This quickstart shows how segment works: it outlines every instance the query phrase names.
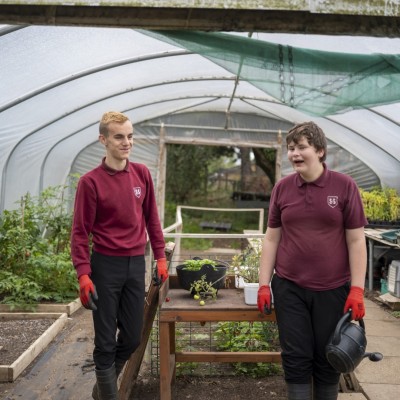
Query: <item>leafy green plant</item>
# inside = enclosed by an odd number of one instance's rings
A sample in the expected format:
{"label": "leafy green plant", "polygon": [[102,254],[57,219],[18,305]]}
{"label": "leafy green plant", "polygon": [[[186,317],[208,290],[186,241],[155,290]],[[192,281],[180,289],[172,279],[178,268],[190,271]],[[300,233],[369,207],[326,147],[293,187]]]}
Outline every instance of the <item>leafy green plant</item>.
{"label": "leafy green plant", "polygon": [[26,309],[33,309],[33,306],[38,300],[43,298],[40,285],[28,278],[19,276],[7,271],[0,271],[0,292],[4,297],[2,302],[14,306],[25,306]]}
{"label": "leafy green plant", "polygon": [[363,203],[364,209],[367,219],[385,221],[398,221],[400,218],[400,198],[396,190],[392,188],[386,188],[384,189],[376,188],[370,191],[367,191],[360,189],[360,192]]}
{"label": "leafy green plant", "polygon": [[214,268],[217,264],[217,262],[213,260],[207,259],[188,259],[183,262],[184,268],[183,267],[184,270],[193,271],[199,271],[205,265],[210,265]]}
{"label": "leafy green plant", "polygon": [[[215,333],[216,341],[218,349],[224,351],[238,352],[243,351],[247,352],[256,351],[278,351],[278,333],[276,324],[271,322],[220,322]],[[253,377],[259,377],[278,374],[281,370],[280,364],[270,363],[243,363],[241,362],[232,364],[237,374],[242,374],[249,375]]]}
{"label": "leafy green plant", "polygon": [[259,268],[261,253],[261,243],[255,239],[251,244],[248,245],[244,251],[234,256],[233,255],[231,266],[230,268],[232,273],[244,279],[244,281],[251,283],[256,283],[259,279]]}
{"label": "leafy green plant", "polygon": [[398,318],[400,319],[400,311],[393,311],[390,313],[393,317]]}
{"label": "leafy green plant", "polygon": [[0,217],[0,265],[2,265],[0,291],[0,302],[16,306],[31,305],[43,301],[63,302],[76,298],[78,291],[77,277],[70,258],[70,232],[72,220],[72,213],[68,211],[65,204],[68,200],[65,195],[69,188],[65,186],[58,186],[45,189],[38,197],[33,197],[28,193],[22,197],[15,210],[5,210]]}

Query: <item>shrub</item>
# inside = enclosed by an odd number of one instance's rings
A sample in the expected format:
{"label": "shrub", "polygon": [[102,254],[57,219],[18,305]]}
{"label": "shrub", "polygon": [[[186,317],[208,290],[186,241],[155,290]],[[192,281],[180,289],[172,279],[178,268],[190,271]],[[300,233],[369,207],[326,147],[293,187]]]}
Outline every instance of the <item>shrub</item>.
{"label": "shrub", "polygon": [[367,218],[371,220],[390,221],[396,221],[400,219],[400,198],[395,189],[391,188],[379,189],[381,188],[376,188],[370,191],[367,191],[360,189],[360,192],[363,203],[365,213]]}
{"label": "shrub", "polygon": [[5,210],[0,217],[0,263],[1,267],[0,280],[0,301],[12,305],[34,304],[44,300],[60,302],[76,298],[78,287],[76,276],[70,257],[70,238],[72,215],[65,206],[67,186],[57,186],[48,188],[35,198],[28,193],[23,197],[15,210]]}

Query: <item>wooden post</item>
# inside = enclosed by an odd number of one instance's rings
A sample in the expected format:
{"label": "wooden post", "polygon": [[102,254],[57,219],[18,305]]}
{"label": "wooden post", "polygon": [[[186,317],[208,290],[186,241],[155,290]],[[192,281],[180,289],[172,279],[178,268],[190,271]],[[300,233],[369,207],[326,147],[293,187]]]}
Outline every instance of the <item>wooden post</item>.
{"label": "wooden post", "polygon": [[158,209],[161,225],[163,228],[164,224],[165,195],[166,177],[166,155],[165,132],[165,128],[163,122],[160,127],[159,148],[159,152],[157,174],[157,189],[156,187]]}
{"label": "wooden post", "polygon": [[278,132],[277,141],[278,145],[276,153],[276,157],[275,176],[275,183],[279,181],[281,178],[282,157],[282,133],[280,129]]}
{"label": "wooden post", "polygon": [[[144,311],[144,319],[141,342],[139,346],[131,356],[126,365],[122,374],[121,384],[119,390],[119,396],[120,400],[128,400],[130,396],[139,373],[142,362],[153,325],[155,317],[160,301],[164,301],[168,291],[168,287],[169,279],[160,286],[156,286],[152,280],[145,300]],[[168,263],[171,260],[174,252],[175,244],[170,242],[166,244],[165,253]]]}

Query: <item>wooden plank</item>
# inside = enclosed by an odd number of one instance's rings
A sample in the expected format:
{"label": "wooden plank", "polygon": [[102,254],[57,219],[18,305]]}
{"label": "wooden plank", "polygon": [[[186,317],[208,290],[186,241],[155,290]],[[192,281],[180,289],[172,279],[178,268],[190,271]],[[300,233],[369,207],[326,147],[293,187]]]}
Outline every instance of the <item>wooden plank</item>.
{"label": "wooden plank", "polygon": [[158,301],[158,305],[159,305],[163,304],[166,299],[169,289],[169,285],[170,279],[168,278],[159,289]]}
{"label": "wooden plank", "polygon": [[347,389],[346,381],[342,373],[340,376],[339,383],[339,387],[341,392],[344,393],[348,393],[349,391],[348,387]]}
{"label": "wooden plank", "polygon": [[175,325],[172,323],[159,323],[159,354],[160,364],[159,368],[160,390],[164,397],[164,400],[171,400],[171,383],[174,378],[175,370],[175,354],[171,354],[172,350],[170,344],[170,336],[169,338],[170,327],[175,328]]}
{"label": "wooden plank", "polygon": [[262,314],[257,310],[245,311],[235,311],[231,310],[223,311],[216,311],[212,310],[212,316],[209,311],[205,308],[201,311],[196,311],[194,312],[190,310],[180,312],[178,316],[176,311],[163,311],[162,315],[160,315],[160,321],[165,322],[192,322],[205,321],[203,322],[212,321],[275,321],[276,319],[273,309],[272,314],[268,315]]}
{"label": "wooden plank", "polygon": [[281,356],[280,352],[198,352],[192,351],[194,352],[176,352],[176,362],[228,362],[230,363],[235,362],[264,362],[281,363]]}
{"label": "wooden plank", "polygon": [[[47,304],[25,305],[20,307],[16,307],[6,304],[0,304],[0,313],[13,313],[17,312],[21,313],[22,312],[26,313],[30,312],[37,313],[66,313],[70,316],[81,307],[81,303],[79,298],[78,298],[67,304]],[[33,307],[32,310],[28,307]]]}
{"label": "wooden plank", "polygon": [[400,248],[400,245],[396,243],[391,242],[382,238],[381,234],[393,231],[393,229],[373,228],[375,229],[369,228],[365,228],[364,231],[366,237],[386,245],[389,247],[396,248]]}
{"label": "wooden plank", "polygon": [[390,307],[393,311],[399,311],[400,309],[400,298],[396,297],[389,293],[386,293],[376,298],[379,301]]}
{"label": "wooden plank", "polygon": [[[27,367],[49,344],[63,328],[67,321],[67,313],[57,314],[43,314],[38,318],[52,318],[52,316],[56,316],[56,320],[34,343],[9,366],[0,365],[0,382],[8,381],[13,382]],[[36,318],[18,318],[21,319],[37,319],[39,314],[36,314]],[[15,319],[12,312],[13,317],[9,319]],[[4,321],[5,317],[1,316]]]}
{"label": "wooden plank", "polygon": [[[138,376],[147,345],[151,332],[159,304],[159,298],[161,297],[163,302],[168,292],[169,280],[168,278],[167,281],[162,284],[161,287],[154,284],[152,279],[145,301],[144,310],[144,317],[141,343],[139,346],[131,356],[126,365],[122,374],[121,384],[119,390],[119,394],[120,400],[128,400],[131,394],[134,385]],[[165,254],[168,262],[170,262],[172,258],[175,246],[173,242],[167,242],[165,249]]]}
{"label": "wooden plank", "polygon": [[153,323],[158,307],[158,300],[159,286],[157,286],[152,282],[149,289],[144,308],[144,322],[141,342],[139,346],[131,356],[127,363],[122,376],[121,384],[119,390],[119,396],[121,400],[128,400],[132,391],[132,388],[137,378],[143,358],[147,345],[148,339],[150,335]]}
{"label": "wooden plank", "polygon": [[10,313],[0,313],[0,320],[19,320],[40,319],[58,319],[63,313],[48,313],[44,312],[40,313],[24,312],[15,313],[14,312]]}
{"label": "wooden plank", "polygon": [[6,382],[11,381],[12,373],[13,372],[10,372],[11,367],[4,365],[0,365],[0,382]]}

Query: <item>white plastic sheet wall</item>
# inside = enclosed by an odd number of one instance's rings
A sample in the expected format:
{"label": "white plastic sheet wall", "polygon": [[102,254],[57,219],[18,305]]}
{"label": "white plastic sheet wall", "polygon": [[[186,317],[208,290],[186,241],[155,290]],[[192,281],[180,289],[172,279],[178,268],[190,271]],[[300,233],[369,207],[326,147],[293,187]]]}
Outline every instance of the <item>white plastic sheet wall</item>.
{"label": "white plastic sheet wall", "polygon": [[[166,124],[166,140],[201,138],[224,143],[228,140],[244,140],[261,144],[271,138],[270,130],[287,129],[295,123],[312,118],[277,102],[267,94],[245,82],[241,82],[235,88],[235,76],[201,57],[156,40],[130,29],[112,29],[59,27],[0,27],[0,210],[14,207],[15,201],[28,191],[36,196],[45,187],[64,183],[71,172],[83,173],[99,164],[105,150],[97,143],[99,117],[107,110],[117,110],[127,113],[136,127],[137,136],[131,159],[148,165],[155,180],[157,179],[159,143],[159,124]],[[329,138],[331,155],[328,161],[334,163],[337,154],[341,154],[347,162],[333,167],[353,175],[362,187],[380,184],[400,189],[400,111],[398,103],[369,110],[356,111],[317,120]],[[332,45],[341,46],[341,51],[376,52],[400,50],[400,41],[396,39],[356,38],[331,41],[324,37],[308,37],[302,47],[325,48]],[[301,35],[273,35],[259,34],[258,39],[287,43],[301,40]],[[208,129],[171,128],[167,125],[196,126],[208,125]],[[226,120],[228,110],[232,130],[222,130]],[[284,164],[283,173],[289,173],[290,168]],[[249,131],[264,129],[265,133]]]}

